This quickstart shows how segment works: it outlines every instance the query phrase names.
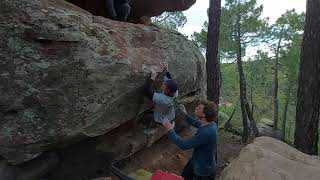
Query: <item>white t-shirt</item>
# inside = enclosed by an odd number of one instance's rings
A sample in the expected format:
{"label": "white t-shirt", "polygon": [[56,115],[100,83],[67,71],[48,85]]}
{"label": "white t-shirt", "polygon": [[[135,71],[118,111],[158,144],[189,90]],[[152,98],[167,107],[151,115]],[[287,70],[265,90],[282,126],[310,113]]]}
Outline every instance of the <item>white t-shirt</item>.
{"label": "white t-shirt", "polygon": [[170,121],[174,120],[175,116],[174,99],[176,97],[171,97],[166,95],[163,93],[154,93],[153,97],[153,101],[155,104],[154,113],[154,117],[155,121],[159,123],[163,123],[165,118],[169,120]]}

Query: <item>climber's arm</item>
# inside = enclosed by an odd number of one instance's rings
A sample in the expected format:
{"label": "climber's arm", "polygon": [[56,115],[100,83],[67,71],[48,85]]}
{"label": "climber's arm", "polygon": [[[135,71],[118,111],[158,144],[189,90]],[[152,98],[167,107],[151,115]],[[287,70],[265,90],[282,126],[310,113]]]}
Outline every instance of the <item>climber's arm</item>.
{"label": "climber's arm", "polygon": [[164,77],[164,81],[165,80],[173,79],[170,73],[171,72],[166,71],[166,73]]}
{"label": "climber's arm", "polygon": [[153,99],[154,94],[153,83],[157,75],[157,73],[153,70],[151,68],[151,76],[145,81],[144,88],[144,93],[146,97],[152,101]]}
{"label": "climber's arm", "polygon": [[153,86],[153,81],[150,77],[150,79],[148,79],[145,81],[144,88],[144,93],[146,97],[152,101],[154,93]]}

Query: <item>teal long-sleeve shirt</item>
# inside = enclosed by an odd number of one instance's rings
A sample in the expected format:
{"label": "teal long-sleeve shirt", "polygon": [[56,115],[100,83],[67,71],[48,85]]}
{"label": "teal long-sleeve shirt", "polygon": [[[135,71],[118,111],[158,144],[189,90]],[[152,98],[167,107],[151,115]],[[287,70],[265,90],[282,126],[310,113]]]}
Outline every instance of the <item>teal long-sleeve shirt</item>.
{"label": "teal long-sleeve shirt", "polygon": [[201,122],[188,115],[185,117],[185,121],[198,129],[194,136],[188,139],[183,139],[178,135],[176,133],[173,129],[169,131],[169,138],[179,147],[183,150],[191,149],[193,148],[192,160],[192,164],[193,168],[195,174],[199,176],[210,176],[215,174],[216,164],[216,159],[217,143],[218,131],[216,123],[212,122],[204,126],[202,126]]}

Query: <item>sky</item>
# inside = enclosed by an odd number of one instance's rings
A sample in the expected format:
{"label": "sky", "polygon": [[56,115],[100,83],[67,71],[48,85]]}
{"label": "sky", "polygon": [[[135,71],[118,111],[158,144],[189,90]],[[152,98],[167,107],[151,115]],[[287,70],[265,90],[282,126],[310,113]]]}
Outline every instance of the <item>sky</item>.
{"label": "sky", "polygon": [[[265,17],[269,17],[271,23],[275,22],[275,20],[279,17],[287,10],[289,10],[295,8],[297,12],[305,12],[306,6],[306,0],[257,0],[258,5],[262,4],[264,7],[263,16]],[[179,31],[183,33],[190,36],[195,31],[199,32],[202,28],[203,23],[207,20],[207,9],[209,5],[209,0],[197,0],[195,4],[190,8],[188,10],[184,11],[184,13],[187,18],[187,22],[184,27]],[[222,3],[224,3],[224,0],[222,0]]]}

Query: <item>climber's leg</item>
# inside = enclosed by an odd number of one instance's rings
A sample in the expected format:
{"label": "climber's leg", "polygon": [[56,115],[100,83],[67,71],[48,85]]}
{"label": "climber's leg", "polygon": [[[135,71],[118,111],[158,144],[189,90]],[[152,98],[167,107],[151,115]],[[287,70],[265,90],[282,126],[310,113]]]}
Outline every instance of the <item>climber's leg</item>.
{"label": "climber's leg", "polygon": [[119,19],[123,21],[126,21],[128,16],[130,12],[131,7],[130,7],[129,3],[128,3],[121,4],[121,8],[120,6],[121,11]]}
{"label": "climber's leg", "polygon": [[149,136],[150,136],[154,135],[156,132],[156,128],[157,130],[158,125],[155,121],[154,119],[153,112],[152,113],[150,112],[146,114],[145,113],[144,119],[145,119],[147,123],[145,127],[143,133]]}
{"label": "climber's leg", "polygon": [[153,115],[153,111],[150,111],[145,114],[144,119],[145,119],[147,123],[146,122],[146,127],[147,129],[152,128],[154,120]]}
{"label": "climber's leg", "polygon": [[105,7],[106,15],[107,17],[112,19],[116,19],[117,15],[115,9],[115,7],[114,0],[105,0]]}
{"label": "climber's leg", "polygon": [[121,21],[126,21],[127,18],[130,12],[131,6],[130,8],[129,0],[115,0],[114,5],[117,16],[117,19]]}

